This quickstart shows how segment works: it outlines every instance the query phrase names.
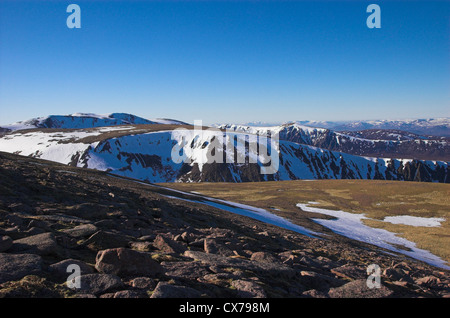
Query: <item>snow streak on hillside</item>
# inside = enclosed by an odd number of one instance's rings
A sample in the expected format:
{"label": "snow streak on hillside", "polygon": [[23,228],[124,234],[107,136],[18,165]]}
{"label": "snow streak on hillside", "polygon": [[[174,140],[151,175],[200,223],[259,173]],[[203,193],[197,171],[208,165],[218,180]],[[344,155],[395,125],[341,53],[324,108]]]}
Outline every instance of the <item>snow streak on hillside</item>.
{"label": "snow streak on hillside", "polygon": [[[370,219],[363,214],[359,214],[313,207],[308,204],[299,203],[295,206],[306,212],[310,212],[332,216],[334,219],[323,219],[313,218],[314,221],[330,229],[334,232],[358,241],[369,243],[395,252],[404,254],[416,259],[420,260],[441,268],[450,269],[450,266],[446,265],[445,261],[426,250],[418,248],[415,243],[398,236],[396,234],[383,229],[373,228],[364,224],[362,220]],[[403,248],[398,248],[399,245]]]}
{"label": "snow streak on hillside", "polygon": [[[173,130],[142,133],[134,130],[130,125],[128,134],[110,138],[100,138],[103,133],[125,128],[123,127],[106,127],[85,131],[81,130],[74,132],[34,132],[12,133],[0,138],[0,150],[54,161],[75,166],[108,171],[116,174],[152,182],[174,182],[221,181],[235,182],[277,180],[314,179],[375,179],[449,182],[448,173],[448,163],[440,161],[429,161],[406,159],[388,159],[369,157],[361,157],[282,140],[279,144],[279,168],[275,174],[261,174],[261,169],[264,165],[259,159],[259,152],[252,148],[225,148],[223,152],[224,163],[215,163],[205,164],[204,158],[214,152],[216,135],[212,132],[195,133],[191,130]],[[235,144],[240,140],[242,144],[247,136],[243,133],[228,133],[223,135],[225,142]],[[182,153],[187,157],[184,162],[173,161],[173,150],[183,142]],[[239,163],[234,160],[239,155],[254,159],[256,163]],[[258,144],[259,150],[264,145]]]}

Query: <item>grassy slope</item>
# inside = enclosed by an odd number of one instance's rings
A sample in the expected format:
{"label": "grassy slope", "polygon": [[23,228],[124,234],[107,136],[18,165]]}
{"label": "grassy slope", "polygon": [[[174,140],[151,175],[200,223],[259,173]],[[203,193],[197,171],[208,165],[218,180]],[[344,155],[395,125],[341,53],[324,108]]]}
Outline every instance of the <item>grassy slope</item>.
{"label": "grassy slope", "polygon": [[[321,203],[317,207],[342,210],[347,212],[362,213],[374,220],[364,220],[366,225],[382,228],[397,233],[401,236],[416,243],[419,248],[426,249],[450,263],[450,185],[446,184],[393,181],[361,180],[327,180],[307,181],[299,180],[295,181],[265,182],[261,183],[243,183],[239,184],[223,183],[165,184],[166,186],[186,191],[196,191],[206,195],[268,209],[301,225],[317,229],[317,225],[310,221],[311,217],[325,218],[325,216],[301,211],[295,204],[313,201]],[[442,217],[447,220],[442,222],[440,227],[419,227],[381,222],[385,216],[407,215],[423,217]]]}

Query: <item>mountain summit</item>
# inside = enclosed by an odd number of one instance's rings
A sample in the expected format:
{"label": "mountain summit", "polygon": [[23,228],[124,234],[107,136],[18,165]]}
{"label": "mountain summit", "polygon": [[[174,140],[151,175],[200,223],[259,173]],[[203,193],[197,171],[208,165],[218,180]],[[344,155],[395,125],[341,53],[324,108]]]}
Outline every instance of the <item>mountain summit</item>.
{"label": "mountain summit", "polygon": [[75,113],[68,115],[52,115],[45,117],[40,117],[7,125],[0,126],[0,131],[12,131],[28,129],[43,128],[72,129],[77,129],[101,127],[135,124],[135,125],[150,124],[187,124],[180,121],[169,119],[154,119],[150,120],[141,117],[126,113],[113,113],[104,115],[100,115],[91,113]]}

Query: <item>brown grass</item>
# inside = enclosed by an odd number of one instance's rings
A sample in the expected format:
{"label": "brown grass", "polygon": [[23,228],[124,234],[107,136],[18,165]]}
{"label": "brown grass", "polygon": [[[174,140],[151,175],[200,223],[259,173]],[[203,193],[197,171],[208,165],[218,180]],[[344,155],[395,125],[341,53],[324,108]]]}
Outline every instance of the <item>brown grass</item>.
{"label": "brown grass", "polygon": [[[300,225],[317,230],[317,225],[310,220],[311,216],[322,218],[326,216],[301,211],[295,204],[300,203],[306,203],[311,201],[320,202],[315,206],[330,209],[336,209],[356,213],[364,213],[373,220],[364,220],[367,225],[385,229],[416,243],[418,247],[430,251],[450,263],[450,184],[445,184],[393,181],[363,180],[327,180],[307,181],[298,180],[292,181],[233,183],[221,183],[165,184],[163,185],[185,191],[195,191],[210,196],[260,207],[287,218]],[[407,215],[425,217],[444,217],[447,222],[442,222],[440,227],[417,227],[405,225],[399,225],[381,221],[385,216]]]}

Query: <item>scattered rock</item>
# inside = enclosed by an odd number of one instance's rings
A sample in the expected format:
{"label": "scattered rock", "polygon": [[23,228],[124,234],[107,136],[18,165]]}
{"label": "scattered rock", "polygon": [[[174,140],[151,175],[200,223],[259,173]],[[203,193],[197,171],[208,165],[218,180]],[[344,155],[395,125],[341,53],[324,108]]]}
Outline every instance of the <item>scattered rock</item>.
{"label": "scattered rock", "polygon": [[48,271],[54,275],[60,278],[64,277],[65,278],[72,274],[73,272],[71,271],[67,272],[69,266],[72,265],[76,265],[80,267],[81,275],[91,274],[94,273],[94,269],[90,266],[83,262],[75,259],[67,259],[56,263],[52,264],[48,267]]}
{"label": "scattered rock", "polygon": [[194,234],[186,231],[180,235],[180,239],[188,244],[196,240],[194,239],[196,239]]}
{"label": "scattered rock", "polygon": [[227,267],[231,267],[238,268],[244,270],[254,271],[266,275],[275,277],[279,277],[287,279],[294,277],[296,275],[296,271],[289,267],[282,264],[276,263],[272,263],[256,262],[243,259],[239,258],[234,258],[213,254],[209,254],[201,252],[188,250],[183,255],[202,262],[211,266],[226,268]]}
{"label": "scattered rock", "polygon": [[399,280],[405,275],[404,271],[400,268],[396,268],[390,267],[388,268],[386,268],[383,272],[383,276],[387,277],[393,280]]}
{"label": "scattered rock", "polygon": [[140,242],[132,242],[130,243],[130,247],[134,250],[140,251],[143,252],[148,252],[154,250],[154,247],[152,243],[151,242],[143,241],[144,242],[138,241]]}
{"label": "scattered rock", "polygon": [[152,294],[150,298],[198,298],[203,294],[199,291],[189,287],[174,285],[170,284],[166,282],[159,282]]}
{"label": "scattered rock", "polygon": [[208,283],[218,285],[225,287],[228,287],[230,283],[229,284],[230,281],[239,279],[240,277],[231,273],[223,272],[219,272],[221,273],[207,274],[198,278],[196,280],[202,283]]}
{"label": "scattered rock", "polygon": [[300,271],[301,278],[300,279],[301,284],[310,289],[315,289],[321,291],[327,290],[331,287],[341,286],[344,282],[340,280],[330,276],[311,271]]}
{"label": "scattered rock", "polygon": [[138,278],[134,278],[131,282],[131,286],[134,288],[149,290],[153,290],[156,286],[156,281],[148,277],[136,277]]}
{"label": "scattered rock", "polygon": [[18,212],[19,211],[23,213],[30,213],[34,210],[28,205],[23,203],[17,202],[15,203],[11,203],[13,204],[8,205],[9,210],[14,212]]}
{"label": "scattered rock", "polygon": [[98,231],[98,229],[95,225],[91,224],[81,224],[83,225],[75,226],[74,228],[63,230],[62,232],[72,237],[77,238],[81,238],[90,236],[96,232]]}
{"label": "scattered rock", "polygon": [[298,261],[298,263],[299,263],[306,266],[310,268],[321,268],[321,266],[319,262],[315,259],[311,257],[306,256],[302,256]]}
{"label": "scattered rock", "polygon": [[326,257],[322,256],[318,256],[315,260],[322,268],[327,269],[335,268],[340,266],[340,264]]}
{"label": "scattered rock", "polygon": [[266,262],[277,263],[278,261],[278,259],[271,254],[266,252],[256,252],[251,255],[250,260],[260,262]]}
{"label": "scattered rock", "polygon": [[430,275],[431,276],[426,276],[415,280],[416,283],[421,286],[432,287],[433,287],[440,283],[440,279],[434,276]]}
{"label": "scattered rock", "polygon": [[14,240],[22,238],[26,236],[22,231],[20,231],[19,227],[7,227],[9,228],[4,228],[1,234],[3,235],[1,236],[8,236],[12,238]]}
{"label": "scattered rock", "polygon": [[36,227],[32,227],[27,230],[22,232],[23,236],[26,237],[32,236],[35,235],[47,233],[48,231],[42,228]]}
{"label": "scattered rock", "polygon": [[399,267],[388,267],[390,268],[386,268],[383,272],[383,275],[393,281],[396,281],[413,283],[414,281],[407,273],[406,271]]}
{"label": "scattered rock", "polygon": [[149,235],[145,235],[138,238],[139,241],[154,241],[154,240],[156,236],[156,235],[151,234]]}
{"label": "scattered rock", "polygon": [[86,240],[83,244],[95,250],[101,250],[106,249],[123,247],[127,247],[130,241],[130,238],[119,233],[109,232],[100,230],[95,233]]}
{"label": "scattered rock", "polygon": [[6,215],[5,219],[10,226],[22,226],[24,222],[22,218],[14,214],[10,214]]}
{"label": "scattered rock", "polygon": [[8,250],[13,244],[13,240],[8,236],[1,236],[0,239],[0,253],[1,253]]}
{"label": "scattered rock", "polygon": [[165,271],[165,275],[172,278],[177,278],[194,279],[197,277],[207,275],[211,273],[208,268],[210,266],[197,262],[188,261],[186,262],[181,261],[177,262],[162,262],[161,265]]}
{"label": "scattered rock", "polygon": [[264,290],[260,285],[255,282],[243,280],[233,280],[231,284],[233,286],[232,287],[236,288],[238,297],[245,298],[263,298],[267,297],[267,296]]}
{"label": "scattered rock", "polygon": [[203,238],[199,238],[201,239],[197,239],[189,243],[189,247],[192,248],[197,248],[203,250],[204,250],[204,243],[205,239]]}
{"label": "scattered rock", "polygon": [[76,290],[78,294],[79,293],[87,293],[97,295],[105,293],[112,290],[116,290],[121,288],[124,286],[120,278],[115,275],[107,274],[88,274],[80,276],[81,288]]}
{"label": "scattered rock", "polygon": [[204,241],[204,251],[209,254],[217,254],[225,256],[229,256],[234,255],[233,251],[228,247],[224,244],[216,239],[212,238],[206,238]]}
{"label": "scattered rock", "polygon": [[338,277],[350,280],[367,278],[367,272],[359,267],[358,267],[350,265],[344,265],[339,267],[331,269],[330,272],[337,276]]}
{"label": "scattered rock", "polygon": [[71,297],[75,298],[98,298],[95,295],[91,294],[76,294]]}
{"label": "scattered rock", "polygon": [[87,219],[100,218],[105,217],[108,210],[107,206],[102,206],[102,205],[89,202],[84,202],[86,203],[77,204],[72,206],[66,207],[66,209],[65,214],[76,217],[81,218],[89,218]]}
{"label": "scattered rock", "polygon": [[55,236],[51,233],[44,233],[42,234],[34,235],[17,240],[14,241],[12,246],[8,252],[15,253],[28,253],[33,254],[44,255],[57,254],[59,251],[59,247],[56,241]]}
{"label": "scattered rock", "polygon": [[382,284],[380,288],[374,288],[370,289],[367,285],[367,281],[365,279],[361,279],[350,282],[340,287],[332,288],[328,291],[328,296],[332,298],[383,298],[391,296],[393,292],[384,286]]}
{"label": "scattered rock", "polygon": [[310,298],[329,298],[327,294],[327,293],[313,289],[309,289],[311,290],[304,291],[302,294],[303,297]]}
{"label": "scattered rock", "polygon": [[295,255],[291,254],[286,258],[283,257],[283,259],[282,263],[289,266],[293,266],[294,264],[298,264],[299,258]]}
{"label": "scattered rock", "polygon": [[394,265],[393,268],[399,268],[403,269],[408,275],[410,273],[412,269],[409,265],[404,262],[400,262],[400,263]]}
{"label": "scattered rock", "polygon": [[149,298],[148,294],[144,292],[140,291],[130,290],[122,290],[124,291],[119,291],[114,294],[113,298]]}
{"label": "scattered rock", "polygon": [[32,219],[29,223],[27,227],[31,229],[32,228],[39,228],[47,232],[51,231],[50,223],[46,221],[36,219]]}
{"label": "scattered rock", "polygon": [[152,245],[161,251],[168,254],[180,254],[184,252],[187,248],[187,247],[180,243],[168,238],[161,235],[157,235]]}
{"label": "scattered rock", "polygon": [[132,250],[125,248],[117,248],[115,249],[110,249],[99,251],[96,257],[96,263],[95,268],[100,272],[122,276],[145,276],[154,277],[163,273],[163,269],[160,264],[153,260],[151,254]]}
{"label": "scattered rock", "polygon": [[37,273],[41,271],[43,262],[41,257],[37,255],[31,254],[8,254],[0,253],[0,284],[8,281],[17,280],[23,278],[24,276]]}
{"label": "scattered rock", "polygon": [[59,213],[53,213],[55,214],[43,215],[39,215],[37,218],[41,220],[52,221],[56,222],[69,223],[69,224],[76,223],[87,224],[92,222],[90,221],[73,216],[71,216]]}

